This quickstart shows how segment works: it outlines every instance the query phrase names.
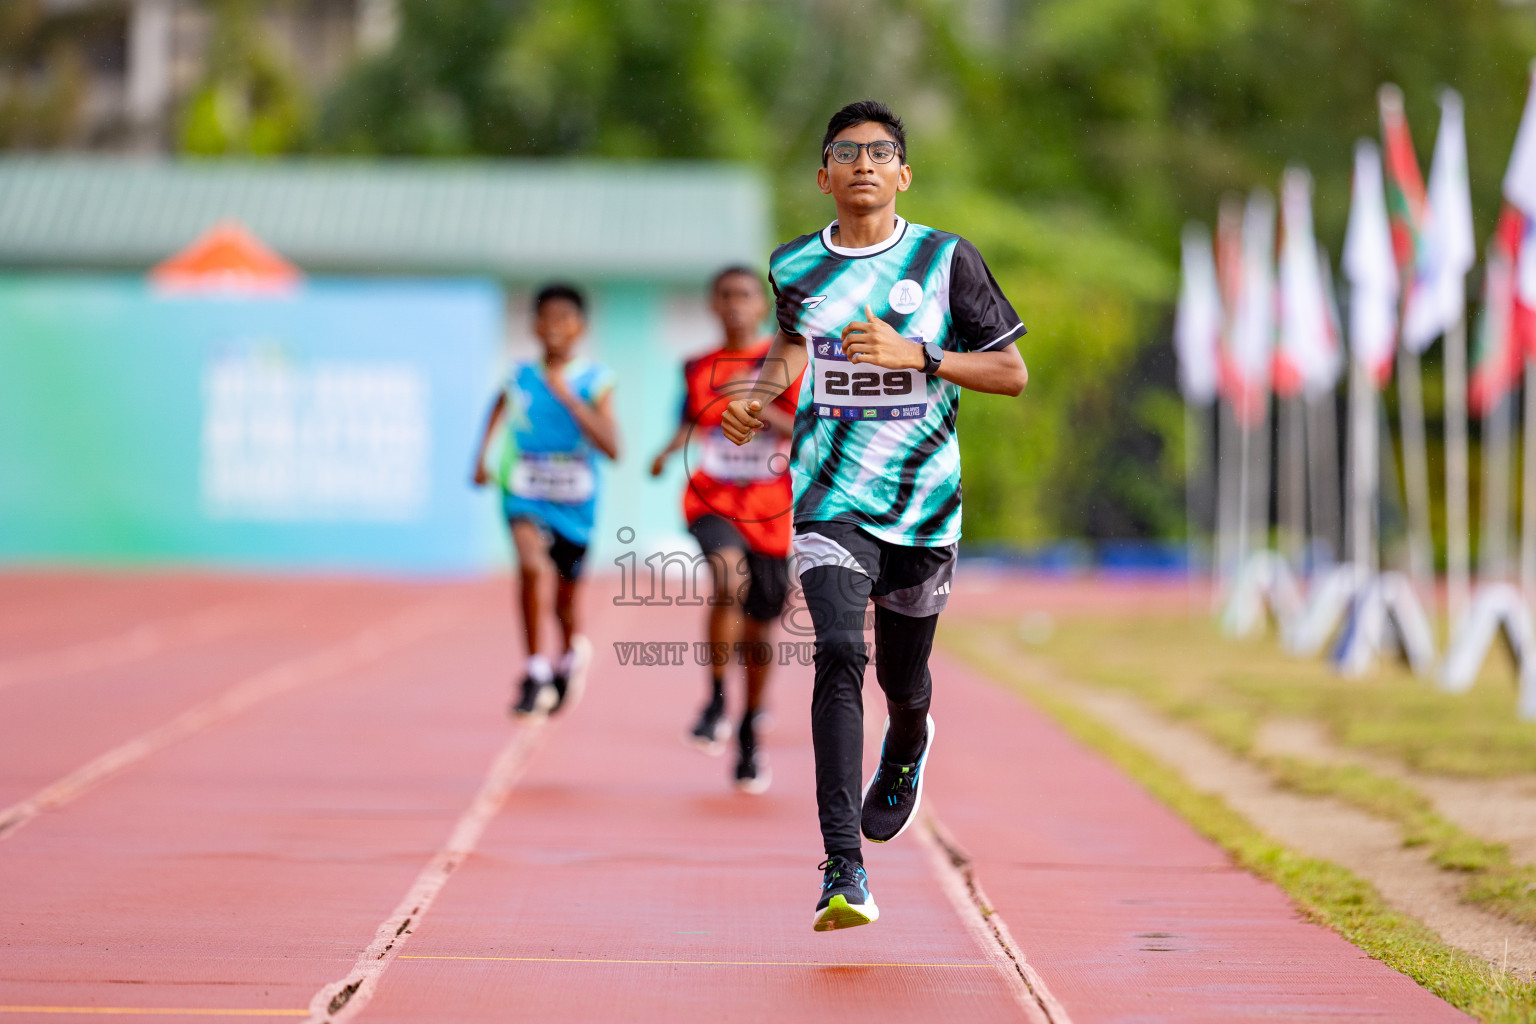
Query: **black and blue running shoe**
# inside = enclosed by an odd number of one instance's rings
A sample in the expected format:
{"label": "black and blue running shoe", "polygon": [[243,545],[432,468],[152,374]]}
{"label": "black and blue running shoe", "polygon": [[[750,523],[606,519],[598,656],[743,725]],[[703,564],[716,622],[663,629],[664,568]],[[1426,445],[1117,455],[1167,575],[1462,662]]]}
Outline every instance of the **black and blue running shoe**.
{"label": "black and blue running shoe", "polygon": [[[932,716],[927,716],[925,742],[916,762],[908,764],[895,763],[885,758],[883,740],[881,759],[863,794],[861,828],[863,835],[873,842],[887,842],[897,837],[912,823],[921,801],[925,763],[933,742],[935,726]],[[890,728],[887,718],[886,731]]]}
{"label": "black and blue running shoe", "polygon": [[854,927],[871,923],[878,919],[879,911],[869,891],[864,866],[834,853],[818,866],[824,871],[823,884],[813,923],[814,930],[820,932]]}

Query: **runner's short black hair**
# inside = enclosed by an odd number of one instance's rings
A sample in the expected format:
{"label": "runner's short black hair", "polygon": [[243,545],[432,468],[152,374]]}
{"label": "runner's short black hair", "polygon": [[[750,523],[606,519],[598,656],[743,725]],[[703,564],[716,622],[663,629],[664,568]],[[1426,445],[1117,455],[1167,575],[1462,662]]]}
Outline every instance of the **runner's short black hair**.
{"label": "runner's short black hair", "polygon": [[900,159],[905,163],[906,155],[906,139],[904,123],[889,107],[879,101],[865,100],[847,104],[835,113],[829,121],[823,141],[822,164],[827,165],[828,148],[839,133],[848,128],[863,123],[875,123],[884,125],[897,145]]}
{"label": "runner's short black hair", "polygon": [[584,317],[586,310],[585,298],[582,292],[574,286],[566,283],[557,282],[546,284],[536,293],[533,306],[536,315],[545,303],[552,300],[564,300],[573,304]]}
{"label": "runner's short black hair", "polygon": [[709,292],[712,297],[726,278],[739,275],[750,278],[762,289],[762,282],[757,271],[751,267],[744,264],[732,264],[723,268],[714,275],[711,281]]}

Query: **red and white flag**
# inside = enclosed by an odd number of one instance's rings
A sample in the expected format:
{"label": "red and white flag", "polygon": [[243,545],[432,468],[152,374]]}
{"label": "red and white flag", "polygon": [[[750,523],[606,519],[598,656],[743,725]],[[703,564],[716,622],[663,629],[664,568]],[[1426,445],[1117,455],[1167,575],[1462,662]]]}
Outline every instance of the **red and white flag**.
{"label": "red and white flag", "polygon": [[1521,302],[1518,293],[1518,269],[1522,245],[1532,223],[1513,205],[1506,203],[1494,234],[1489,243],[1484,275],[1483,307],[1472,342],[1468,403],[1471,413],[1481,416],[1499,404],[1513,389],[1518,380],[1532,332],[1531,307]]}
{"label": "red and white flag", "polygon": [[1454,90],[1446,90],[1441,97],[1441,120],[1432,161],[1425,207],[1404,309],[1403,342],[1411,351],[1422,352],[1463,317],[1465,302],[1465,277],[1476,261],[1462,99]]}
{"label": "red and white flag", "polygon": [[1475,414],[1491,409],[1513,389],[1526,357],[1536,357],[1536,80],[1533,80],[1503,185],[1505,202],[1497,229],[1489,243],[1484,282],[1484,307],[1473,344],[1469,404]]}
{"label": "red and white flag", "polygon": [[1342,365],[1341,348],[1330,317],[1324,275],[1314,234],[1311,208],[1312,180],[1304,168],[1288,167],[1282,182],[1281,224],[1282,230],[1279,273],[1279,336],[1274,368],[1274,386],[1277,393],[1287,397],[1303,393],[1317,396],[1335,387]]}
{"label": "red and white flag", "polygon": [[1400,277],[1400,288],[1406,288],[1411,281],[1420,245],[1426,202],[1423,180],[1406,119],[1401,91],[1395,85],[1385,84],[1378,92],[1385,166],[1385,195],[1394,254]]}
{"label": "red and white flag", "polygon": [[1536,357],[1536,322],[1531,311],[1536,311],[1536,72],[1534,70],[1527,102],[1517,134],[1511,159],[1503,184],[1503,193],[1508,205],[1518,209],[1523,218],[1521,241],[1518,251],[1515,294],[1517,305],[1515,320],[1518,342],[1526,356]]}
{"label": "red and white flag", "polygon": [[1363,139],[1356,144],[1350,213],[1346,232],[1342,268],[1350,285],[1349,342],[1352,357],[1362,365],[1378,388],[1384,386],[1390,377],[1396,341],[1399,279],[1387,209],[1380,154],[1374,143]]}
{"label": "red and white flag", "polygon": [[1181,391],[1186,401],[1196,405],[1206,405],[1215,399],[1218,384],[1221,319],[1221,300],[1210,236],[1203,225],[1191,223],[1185,226],[1182,239],[1181,282],[1174,332]]}
{"label": "red and white flag", "polygon": [[1233,244],[1231,206],[1223,210],[1220,259],[1226,264],[1231,259],[1223,284],[1229,293],[1222,365],[1222,390],[1231,403],[1239,422],[1246,427],[1256,427],[1264,418],[1271,381],[1275,323],[1274,254],[1274,202],[1267,192],[1257,189],[1250,196],[1241,214],[1240,240]]}

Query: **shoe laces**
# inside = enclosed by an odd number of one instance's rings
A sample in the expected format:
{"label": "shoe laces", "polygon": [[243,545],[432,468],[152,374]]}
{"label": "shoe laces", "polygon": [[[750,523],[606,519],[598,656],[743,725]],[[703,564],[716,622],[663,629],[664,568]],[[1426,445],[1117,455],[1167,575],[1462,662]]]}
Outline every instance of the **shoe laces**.
{"label": "shoe laces", "polygon": [[827,857],[818,867],[824,874],[824,888],[845,873],[856,878],[856,869],[860,866],[843,856],[832,855]]}
{"label": "shoe laces", "polygon": [[882,765],[881,769],[882,781],[891,794],[899,794],[913,791],[918,771],[916,766],[895,766],[888,768]]}

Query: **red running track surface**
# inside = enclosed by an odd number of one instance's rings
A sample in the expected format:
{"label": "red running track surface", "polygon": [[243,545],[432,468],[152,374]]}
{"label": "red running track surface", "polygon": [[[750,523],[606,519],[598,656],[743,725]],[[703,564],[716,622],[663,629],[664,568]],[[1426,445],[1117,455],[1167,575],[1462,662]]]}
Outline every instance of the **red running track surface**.
{"label": "red running track surface", "polygon": [[[505,803],[475,797],[515,730],[503,713],[517,656],[504,583],[429,585],[38,573],[0,577],[0,610],[27,617],[27,628],[0,629],[0,681],[9,666],[224,604],[240,610],[228,633],[117,649],[116,660],[32,674],[0,688],[0,813],[111,749],[139,752],[0,837],[0,1021],[124,1015],[163,1019],[306,1018],[311,1001],[356,974],[359,957],[456,833],[475,845],[400,935],[340,1016],[382,1021],[555,1021],[1042,1020],[927,850],[912,833],[866,854],[882,918],[874,927],[817,935],[809,927],[820,876],[807,717],[809,668],[785,667],[774,678],[773,790],[756,800],[728,790],[729,758],[706,759],[678,742],[704,691],[701,668],[619,665],[614,641],[696,639],[703,608],[613,608],[600,578],[588,603],[598,654],[586,702],[528,740]],[[1232,868],[1218,850],[1015,697],[942,660],[936,663],[938,737],[927,792],[1023,952],[1071,1021],[1461,1020],[1465,1017],[1324,929],[1301,921],[1278,890]],[[281,683],[154,746],[135,748],[135,739],[255,679]],[[993,580],[992,608],[1093,597]],[[872,682],[866,761],[872,758],[880,720]]]}

